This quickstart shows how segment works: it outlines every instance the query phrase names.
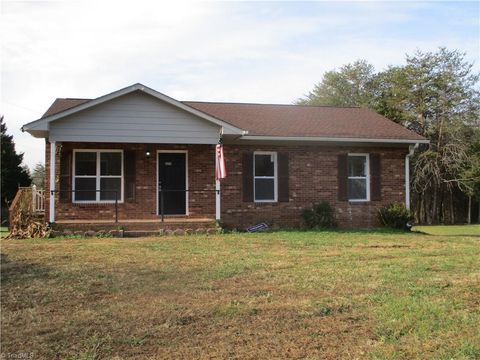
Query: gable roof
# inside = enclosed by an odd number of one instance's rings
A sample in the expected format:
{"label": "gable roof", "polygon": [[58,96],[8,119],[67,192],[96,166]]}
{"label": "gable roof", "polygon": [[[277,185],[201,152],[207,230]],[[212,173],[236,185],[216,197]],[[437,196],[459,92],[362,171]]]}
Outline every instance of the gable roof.
{"label": "gable roof", "polygon": [[243,134],[244,131],[210,115],[184,104],[181,102],[141,84],[139,83],[124,88],[94,99],[57,99],[40,119],[31,122],[22,126],[22,130],[26,130],[32,132],[45,132],[48,128],[48,123],[64,117],[120,97],[138,91],[142,92],[201,118],[224,128],[231,134]]}
{"label": "gable roof", "polygon": [[[195,111],[203,117],[207,116],[209,120],[215,120],[234,129],[243,130],[243,139],[258,140],[284,139],[289,140],[325,140],[332,141],[336,139],[343,141],[363,140],[371,142],[405,142],[409,143],[418,142],[429,142],[425,138],[386,118],[368,109],[357,107],[343,107],[267,104],[179,101],[167,97],[161,93],[164,97]],[[100,99],[57,98],[39,121],[50,118],[61,117],[65,113],[91,105]],[[160,94],[151,89],[147,88],[156,94]],[[133,86],[144,86],[139,83]]]}

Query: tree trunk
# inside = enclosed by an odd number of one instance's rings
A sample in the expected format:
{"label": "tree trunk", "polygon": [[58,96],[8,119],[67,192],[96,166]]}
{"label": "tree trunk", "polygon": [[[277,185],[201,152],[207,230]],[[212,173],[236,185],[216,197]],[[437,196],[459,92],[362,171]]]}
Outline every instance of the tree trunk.
{"label": "tree trunk", "polygon": [[454,224],[455,224],[454,204],[453,193],[451,189],[450,190],[450,205],[451,203],[450,212],[450,218],[452,226]]}
{"label": "tree trunk", "polygon": [[480,197],[478,200],[478,217],[477,221],[480,225]]}
{"label": "tree trunk", "polygon": [[438,186],[434,185],[433,193],[432,197],[433,197],[432,201],[431,212],[431,218],[429,224],[430,224],[437,221],[437,202],[438,192],[437,187]]}
{"label": "tree trunk", "polygon": [[471,224],[471,215],[472,199],[470,195],[468,198],[468,213],[467,220],[468,224]]}

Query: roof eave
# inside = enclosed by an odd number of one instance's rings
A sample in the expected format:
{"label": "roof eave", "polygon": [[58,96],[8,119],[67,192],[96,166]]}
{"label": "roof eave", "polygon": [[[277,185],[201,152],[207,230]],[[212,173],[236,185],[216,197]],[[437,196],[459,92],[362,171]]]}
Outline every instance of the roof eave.
{"label": "roof eave", "polygon": [[400,144],[427,144],[431,142],[427,139],[396,139],[374,138],[356,138],[334,137],[310,137],[288,136],[274,136],[252,135],[246,135],[239,138],[239,140],[254,141],[275,141],[310,142],[329,142],[352,143],[377,143]]}

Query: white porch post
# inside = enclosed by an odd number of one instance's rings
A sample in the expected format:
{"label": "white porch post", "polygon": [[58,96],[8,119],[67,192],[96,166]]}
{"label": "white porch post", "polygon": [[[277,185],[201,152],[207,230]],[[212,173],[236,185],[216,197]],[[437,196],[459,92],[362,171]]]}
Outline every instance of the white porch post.
{"label": "white porch post", "polygon": [[215,219],[220,221],[221,217],[221,205],[220,186],[220,180],[216,179],[216,174],[218,163],[218,159],[216,145],[214,149],[215,151],[215,196],[216,202],[215,200],[216,208],[216,212]]}
{"label": "white porch post", "polygon": [[56,161],[56,142],[54,141],[50,143],[50,191],[49,214],[49,222],[54,224],[55,220],[55,176],[56,170],[55,165]]}

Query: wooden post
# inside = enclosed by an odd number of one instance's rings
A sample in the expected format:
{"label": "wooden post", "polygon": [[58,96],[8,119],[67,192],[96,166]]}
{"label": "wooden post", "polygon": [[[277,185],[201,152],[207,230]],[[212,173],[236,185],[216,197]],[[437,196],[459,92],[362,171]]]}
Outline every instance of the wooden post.
{"label": "wooden post", "polygon": [[31,203],[32,208],[32,212],[35,212],[37,210],[36,201],[36,195],[37,197],[36,190],[36,185],[32,185],[31,189],[32,193],[32,205]]}

